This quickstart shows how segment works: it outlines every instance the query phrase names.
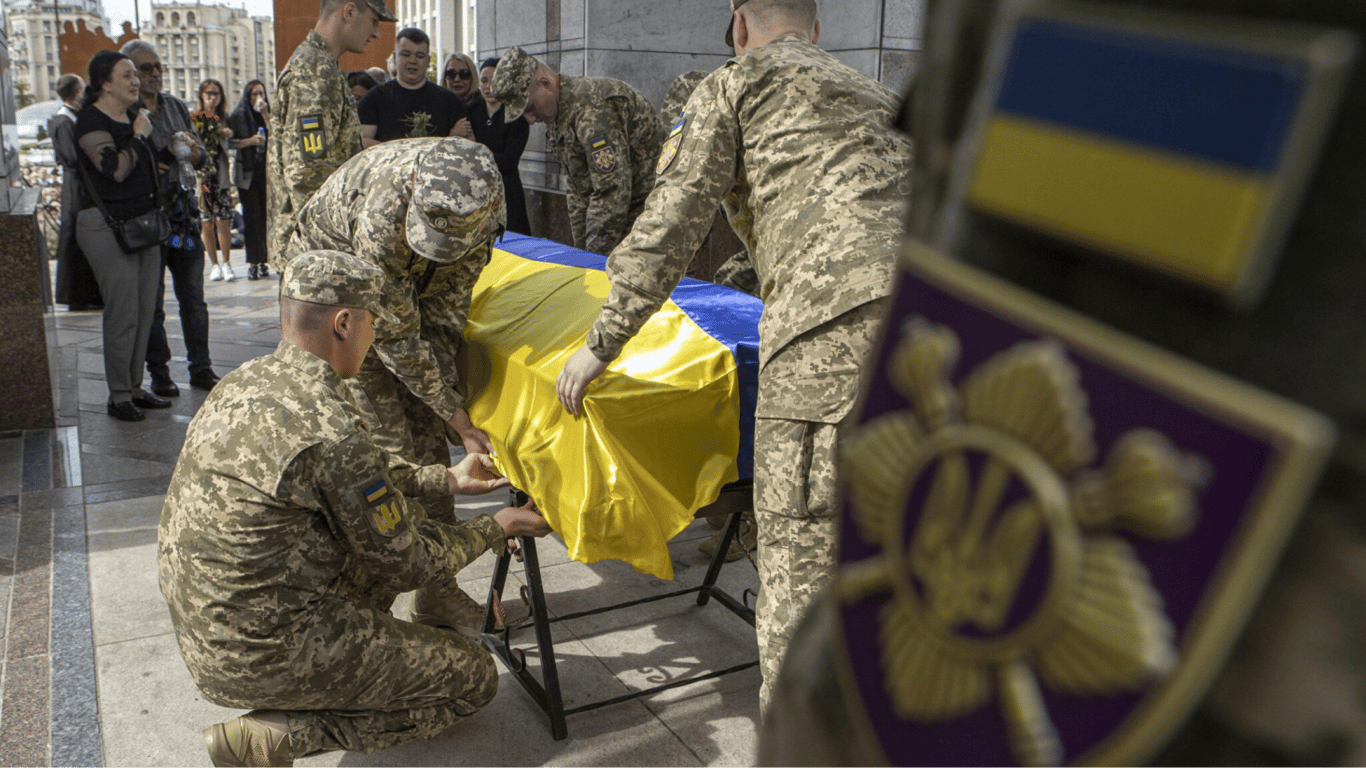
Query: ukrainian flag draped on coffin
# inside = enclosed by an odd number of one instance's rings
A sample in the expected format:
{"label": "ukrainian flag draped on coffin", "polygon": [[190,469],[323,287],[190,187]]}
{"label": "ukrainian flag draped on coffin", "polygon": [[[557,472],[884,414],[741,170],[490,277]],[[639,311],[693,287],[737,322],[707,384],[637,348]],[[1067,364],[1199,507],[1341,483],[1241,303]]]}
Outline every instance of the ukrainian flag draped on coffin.
{"label": "ukrainian flag draped on coffin", "polygon": [[488,433],[496,449],[498,465],[516,486],[532,496],[576,561],[624,560],[643,572],[671,580],[674,574],[666,543],[693,521],[695,511],[715,500],[723,484],[752,475],[753,411],[757,385],[758,320],[763,306],[757,299],[721,286],[687,279],[587,392],[584,417],[567,415],[556,396],[555,381],[568,358],[582,345],[609,292],[605,258],[540,239],[508,234],[496,247],[475,288],[465,335],[474,348],[470,385],[476,395],[466,404],[473,422]]}

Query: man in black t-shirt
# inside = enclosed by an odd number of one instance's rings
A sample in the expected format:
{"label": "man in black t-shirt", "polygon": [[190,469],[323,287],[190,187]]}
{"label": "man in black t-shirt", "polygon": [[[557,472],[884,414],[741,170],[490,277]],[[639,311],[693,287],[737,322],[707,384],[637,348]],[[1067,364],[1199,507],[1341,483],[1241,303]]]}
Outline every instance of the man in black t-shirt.
{"label": "man in black t-shirt", "polygon": [[427,79],[429,36],[420,29],[408,27],[397,34],[395,56],[398,69],[397,77],[367,93],[358,104],[363,147],[369,147],[381,142],[403,138],[457,136],[474,140],[464,106],[454,94]]}

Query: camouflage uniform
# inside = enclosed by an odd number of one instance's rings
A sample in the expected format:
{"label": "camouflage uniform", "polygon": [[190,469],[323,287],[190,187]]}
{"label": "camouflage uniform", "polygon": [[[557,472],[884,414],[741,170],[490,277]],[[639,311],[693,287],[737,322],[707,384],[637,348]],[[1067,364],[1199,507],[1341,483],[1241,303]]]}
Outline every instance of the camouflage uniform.
{"label": "camouflage uniform", "polygon": [[[733,255],[710,275],[704,273],[700,258],[703,248],[699,245],[699,250],[690,264],[686,276],[708,280],[758,297],[759,282],[748,252],[743,250]],[[709,73],[701,71],[689,71],[677,77],[666,92],[660,112],[662,124],[671,137],[673,127],[677,125],[681,114],[695,89]],[[727,193],[722,202],[722,209],[729,223],[730,212],[738,210],[737,195],[733,191]]]}
{"label": "camouflage uniform", "polygon": [[272,138],[267,144],[267,198],[268,258],[271,267],[280,273],[287,262],[285,251],[296,223],[296,215],[333,171],[362,149],[359,120],[354,97],[339,66],[316,31],[310,31],[291,57],[278,81],[272,106]]}
{"label": "camouflage uniform", "polygon": [[[350,382],[377,444],[415,464],[450,464],[445,424],[464,403],[455,366],[474,284],[491,255],[491,241],[505,223],[501,181],[491,152],[481,145],[456,138],[394,140],[372,148],[339,167],[298,213],[298,226],[285,253],[289,256],[317,249],[343,250],[379,267],[385,274],[383,302],[398,321],[377,326],[375,341],[358,375]],[[447,522],[454,522],[454,508],[449,494],[421,499],[428,512]],[[425,227],[413,225],[424,216],[438,220],[443,231],[439,244]]]}
{"label": "camouflage uniform", "polygon": [[[486,550],[506,551],[502,526],[486,515],[455,527],[423,519],[406,496],[411,493],[448,493],[445,467],[405,465],[378,447],[370,438],[341,378],[327,362],[284,340],[273,354],[249,362],[219,382],[192,422],[165,500],[158,535],[159,578],[185,663],[206,700],[225,707],[287,709],[294,756],[332,749],[372,751],[435,735],[487,704],[497,691],[497,671],[489,654],[469,640],[395,619],[371,599],[373,592],[396,592],[449,579]],[[323,252],[297,260],[283,276],[281,294],[323,304],[369,308],[384,317],[379,301],[381,271],[345,254]]]}
{"label": "camouflage uniform", "polygon": [[891,125],[900,101],[892,92],[825,53],[799,35],[786,35],[731,61],[703,81],[692,96],[675,156],[665,144],[655,191],[632,232],[608,261],[613,290],[588,337],[588,348],[601,360],[611,360],[668,296],[708,230],[723,196],[734,189],[736,207],[729,219],[753,258],[765,307],[760,323],[760,381],[755,444],[755,507],[759,517],[762,591],[757,612],[764,682],[760,702],[765,705],[786,640],[809,599],[827,579],[833,544],[834,440],[858,393],[861,362],[871,348],[873,329],[891,288],[902,212],[910,187],[911,144]]}
{"label": "camouflage uniform", "polygon": [[[554,123],[547,126],[547,144],[561,165],[568,183],[567,206],[575,246],[591,252],[608,255],[631,229],[653,187],[655,160],[664,135],[653,106],[633,87],[616,79],[560,76],[558,113]],[[526,102],[526,92],[536,69],[536,60],[515,47],[502,57],[490,89],[504,105],[505,119],[509,122],[522,116]]]}

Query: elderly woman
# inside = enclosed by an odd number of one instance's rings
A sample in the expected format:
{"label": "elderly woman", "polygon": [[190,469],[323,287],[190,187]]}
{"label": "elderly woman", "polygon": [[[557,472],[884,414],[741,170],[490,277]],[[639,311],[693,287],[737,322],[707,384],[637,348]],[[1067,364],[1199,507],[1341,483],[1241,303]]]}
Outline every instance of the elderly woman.
{"label": "elderly woman", "polygon": [[477,70],[472,58],[462,53],[453,53],[448,58],[442,70],[442,85],[456,95],[466,108],[467,112],[480,100],[480,93],[475,84],[477,77]]}
{"label": "elderly woman", "polygon": [[112,220],[125,221],[157,208],[155,168],[151,147],[145,142],[153,129],[147,109],[133,109],[139,101],[139,76],[130,58],[114,51],[101,51],[88,64],[88,83],[74,129],[83,179],[76,225],[76,239],[88,258],[104,298],[103,347],[106,380],[109,389],[108,414],[123,421],[143,420],[142,408],[166,408],[172,403],[144,390],[141,385],[148,340],[152,324],[161,273],[160,243],[125,254],[96,202],[96,194]]}

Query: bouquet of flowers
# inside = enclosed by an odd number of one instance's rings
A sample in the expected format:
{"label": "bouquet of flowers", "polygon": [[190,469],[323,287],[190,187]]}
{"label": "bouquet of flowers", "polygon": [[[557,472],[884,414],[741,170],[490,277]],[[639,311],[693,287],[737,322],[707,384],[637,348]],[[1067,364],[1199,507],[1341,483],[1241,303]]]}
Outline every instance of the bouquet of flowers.
{"label": "bouquet of flowers", "polygon": [[207,110],[200,110],[190,115],[192,125],[206,153],[212,157],[216,156],[220,153],[223,139],[222,122],[216,114]]}

